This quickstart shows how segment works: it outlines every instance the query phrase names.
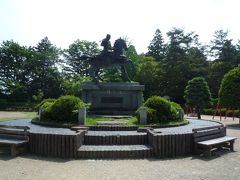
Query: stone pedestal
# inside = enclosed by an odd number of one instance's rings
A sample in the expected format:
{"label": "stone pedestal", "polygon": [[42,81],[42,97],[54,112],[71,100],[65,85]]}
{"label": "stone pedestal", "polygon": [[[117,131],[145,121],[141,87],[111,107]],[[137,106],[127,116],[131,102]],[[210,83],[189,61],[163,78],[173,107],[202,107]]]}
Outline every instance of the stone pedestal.
{"label": "stone pedestal", "polygon": [[85,124],[86,116],[86,108],[79,108],[78,118],[79,124],[80,125],[84,125]]}
{"label": "stone pedestal", "polygon": [[147,123],[147,111],[146,107],[143,107],[143,106],[139,108],[140,122],[141,125],[146,125]]}
{"label": "stone pedestal", "polygon": [[107,83],[100,83],[96,84],[91,82],[87,83],[82,84],[82,100],[87,103],[91,104],[90,112],[97,114],[121,115],[130,114],[134,113],[137,109],[137,108],[141,106],[143,101],[143,97],[142,93],[144,89],[144,85],[139,85],[139,83],[127,83],[123,82]]}

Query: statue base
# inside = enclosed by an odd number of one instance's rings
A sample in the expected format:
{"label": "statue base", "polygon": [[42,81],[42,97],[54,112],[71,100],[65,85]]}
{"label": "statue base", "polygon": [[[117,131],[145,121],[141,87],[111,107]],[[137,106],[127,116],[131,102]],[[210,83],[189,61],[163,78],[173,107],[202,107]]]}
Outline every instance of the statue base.
{"label": "statue base", "polygon": [[139,85],[139,83],[133,82],[135,83],[116,82],[104,83],[100,83],[96,84],[92,82],[87,82],[89,83],[84,83],[82,86],[82,100],[87,103],[91,104],[90,112],[91,114],[114,115],[131,115],[142,105],[143,99],[143,95],[144,85]]}

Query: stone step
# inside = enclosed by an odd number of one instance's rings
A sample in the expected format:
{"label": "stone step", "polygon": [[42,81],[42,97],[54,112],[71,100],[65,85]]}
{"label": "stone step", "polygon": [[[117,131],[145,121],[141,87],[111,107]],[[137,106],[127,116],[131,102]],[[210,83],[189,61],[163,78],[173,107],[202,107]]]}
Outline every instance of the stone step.
{"label": "stone step", "polygon": [[135,111],[120,110],[116,109],[109,109],[103,110],[103,109],[101,110],[91,110],[90,109],[89,114],[94,115],[110,116],[130,116],[134,115]]}
{"label": "stone step", "polygon": [[150,146],[146,145],[112,145],[114,146],[106,145],[83,145],[78,149],[77,154],[78,158],[86,158],[90,159],[99,158],[147,158],[151,157],[152,149]]}
{"label": "stone step", "polygon": [[136,131],[138,128],[138,126],[130,125],[132,126],[113,125],[98,125],[96,126],[88,126],[89,128],[89,130],[96,131]]}
{"label": "stone step", "polygon": [[131,131],[89,131],[85,134],[84,139],[84,144],[87,145],[131,145],[144,144],[148,144],[148,140],[147,133],[143,132]]}

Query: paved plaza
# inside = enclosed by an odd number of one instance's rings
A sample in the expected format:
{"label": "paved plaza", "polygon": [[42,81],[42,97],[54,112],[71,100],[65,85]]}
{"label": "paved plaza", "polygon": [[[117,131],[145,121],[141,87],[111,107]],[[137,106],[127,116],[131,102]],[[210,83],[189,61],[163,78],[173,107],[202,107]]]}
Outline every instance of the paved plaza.
{"label": "paved plaza", "polygon": [[[94,179],[102,180],[115,179],[113,180],[122,179],[137,179],[135,180],[144,179],[167,179],[200,180],[217,179],[215,180],[224,179],[229,180],[233,179],[236,180],[240,179],[240,127],[238,124],[238,119],[232,120],[232,119],[222,120],[227,126],[227,135],[231,136],[235,136],[238,138],[235,144],[235,152],[222,151],[217,153],[217,155],[209,159],[197,156],[184,157],[161,159],[140,159],[134,160],[130,159],[116,160],[112,159],[108,160],[86,160],[62,159],[43,157],[31,155],[21,155],[12,159],[8,155],[0,154],[0,171],[1,172],[0,179],[6,180],[11,179],[27,179],[31,180],[36,179],[81,179],[85,180]],[[203,116],[202,119],[211,119],[211,116]]]}

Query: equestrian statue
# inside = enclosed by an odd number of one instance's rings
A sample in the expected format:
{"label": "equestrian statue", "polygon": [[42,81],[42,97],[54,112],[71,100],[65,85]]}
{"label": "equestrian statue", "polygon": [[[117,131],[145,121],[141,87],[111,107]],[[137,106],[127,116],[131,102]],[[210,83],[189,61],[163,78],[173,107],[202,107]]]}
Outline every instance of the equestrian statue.
{"label": "equestrian statue", "polygon": [[120,38],[116,40],[113,47],[112,48],[110,40],[111,36],[107,34],[106,38],[102,39],[101,46],[103,46],[103,49],[101,53],[97,55],[89,57],[90,56],[82,56],[82,60],[83,59],[87,60],[90,66],[88,70],[88,72],[93,81],[96,82],[103,81],[100,75],[100,71],[105,68],[112,68],[116,67],[120,68],[121,73],[121,77],[123,81],[131,81],[126,70],[126,66],[129,64],[132,70],[135,71],[135,69],[134,65],[132,61],[126,57],[127,46],[125,40]]}

